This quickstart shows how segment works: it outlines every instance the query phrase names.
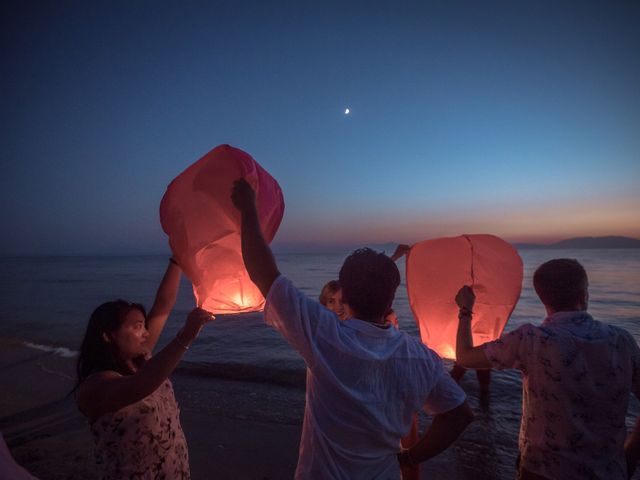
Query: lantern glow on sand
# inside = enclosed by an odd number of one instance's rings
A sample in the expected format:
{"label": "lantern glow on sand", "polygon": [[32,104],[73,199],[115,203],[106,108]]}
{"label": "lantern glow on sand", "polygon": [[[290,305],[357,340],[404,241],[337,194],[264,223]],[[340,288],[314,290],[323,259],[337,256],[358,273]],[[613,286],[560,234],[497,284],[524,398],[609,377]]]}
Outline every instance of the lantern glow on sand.
{"label": "lantern glow on sand", "polygon": [[523,276],[523,261],[514,247],[500,238],[490,235],[464,235],[457,237],[432,239],[415,244],[411,249],[406,260],[407,289],[411,308],[418,324],[423,342],[444,358],[455,359],[455,352],[458,318],[458,309],[454,298],[463,284],[472,286],[476,296],[472,326],[473,341],[475,346],[499,338],[520,296]]}
{"label": "lantern glow on sand", "polygon": [[240,214],[231,202],[231,191],[234,180],[245,178],[255,191],[258,214],[263,234],[267,242],[271,242],[281,222],[284,211],[284,202],[282,192],[277,182],[248,153],[228,145],[220,145],[190,166],[170,183],[160,205],[160,217],[163,230],[167,233],[174,257],[192,283],[197,305],[215,314],[238,313],[263,310],[265,300],[246,272],[242,258],[240,238]]}

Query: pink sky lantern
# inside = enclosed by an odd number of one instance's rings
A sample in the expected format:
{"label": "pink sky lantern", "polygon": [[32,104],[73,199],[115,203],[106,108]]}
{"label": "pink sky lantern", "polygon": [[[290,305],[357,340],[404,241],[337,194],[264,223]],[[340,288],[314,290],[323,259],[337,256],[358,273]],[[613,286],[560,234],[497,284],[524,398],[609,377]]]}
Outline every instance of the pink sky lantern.
{"label": "pink sky lantern", "polygon": [[277,182],[248,153],[228,145],[220,145],[190,166],[170,183],[160,205],[160,217],[163,230],[167,233],[174,257],[192,283],[197,305],[216,314],[256,311],[264,308],[264,298],[250,279],[243,264],[240,239],[240,215],[230,200],[233,181],[244,177],[255,190],[259,219],[265,239],[269,242],[273,239],[283,217],[284,203],[282,192]]}
{"label": "pink sky lantern", "polygon": [[496,339],[501,335],[508,320],[513,311],[521,293],[523,274],[523,262],[514,246],[495,236],[481,234],[428,240],[413,245],[407,257],[406,264],[407,289],[411,308],[418,324],[423,342],[444,358],[455,359],[455,351],[458,320],[458,309],[454,298],[463,284],[472,286],[476,296],[472,326],[474,346]]}

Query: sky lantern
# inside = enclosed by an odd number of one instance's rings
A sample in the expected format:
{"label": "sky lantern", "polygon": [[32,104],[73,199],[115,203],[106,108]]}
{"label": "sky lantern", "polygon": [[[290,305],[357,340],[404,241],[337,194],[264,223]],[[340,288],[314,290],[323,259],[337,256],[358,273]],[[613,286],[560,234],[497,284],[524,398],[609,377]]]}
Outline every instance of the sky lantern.
{"label": "sky lantern", "polygon": [[458,320],[458,309],[454,298],[463,284],[472,286],[476,296],[472,326],[474,346],[499,338],[520,296],[523,276],[523,262],[514,246],[495,236],[482,234],[427,240],[416,244],[411,248],[406,261],[407,289],[411,308],[418,324],[423,342],[444,358],[455,359],[455,351]]}
{"label": "sky lantern", "polygon": [[220,145],[190,166],[170,183],[160,205],[160,218],[163,230],[167,233],[174,257],[192,283],[197,305],[215,314],[250,312],[264,309],[264,298],[248,276],[242,258],[240,238],[240,215],[230,199],[233,182],[240,178],[245,178],[255,191],[259,219],[264,237],[269,243],[273,239],[283,217],[284,203],[282,192],[276,180],[257,163],[248,153],[228,145]]}

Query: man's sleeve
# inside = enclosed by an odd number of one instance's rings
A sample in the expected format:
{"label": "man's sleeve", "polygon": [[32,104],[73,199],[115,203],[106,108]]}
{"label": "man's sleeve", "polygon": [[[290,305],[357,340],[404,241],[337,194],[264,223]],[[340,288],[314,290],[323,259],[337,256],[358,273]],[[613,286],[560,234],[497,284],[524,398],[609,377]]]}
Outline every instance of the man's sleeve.
{"label": "man's sleeve", "polygon": [[441,358],[433,351],[428,349],[434,367],[432,371],[437,377],[437,381],[429,393],[424,405],[424,409],[428,414],[433,415],[447,412],[461,405],[466,399],[466,394],[445,369]]}
{"label": "man's sleeve", "polygon": [[316,302],[310,299],[296,288],[286,277],[280,275],[273,283],[267,296],[264,314],[265,322],[280,332],[285,339],[303,358],[308,366],[313,366],[316,351],[315,342],[319,326],[329,327],[332,323],[339,321],[335,315]]}
{"label": "man's sleeve", "polygon": [[448,372],[444,371],[443,372],[427,398],[424,407],[425,412],[431,415],[434,415],[447,412],[461,405],[466,399],[466,395],[459,385],[453,379]]}
{"label": "man's sleeve", "polygon": [[532,355],[532,348],[535,336],[535,327],[529,324],[526,324],[513,331],[503,335],[497,340],[483,344],[482,347],[493,368],[498,370],[509,369],[516,369],[526,371],[529,357]]}

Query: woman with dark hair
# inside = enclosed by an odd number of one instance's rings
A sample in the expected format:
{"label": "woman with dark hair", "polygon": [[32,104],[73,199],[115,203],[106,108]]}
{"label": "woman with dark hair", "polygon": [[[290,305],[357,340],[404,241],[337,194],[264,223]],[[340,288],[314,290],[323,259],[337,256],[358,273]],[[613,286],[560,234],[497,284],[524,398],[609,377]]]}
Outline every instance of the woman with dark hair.
{"label": "woman with dark hair", "polygon": [[183,327],[173,340],[155,355],[150,356],[176,300],[180,279],[180,269],[172,258],[160,285],[153,305],[148,315],[141,305],[118,300],[105,303],[96,308],[91,316],[80,350],[77,367],[78,381],[75,392],[79,409],[88,419],[96,443],[95,454],[96,462],[102,470],[102,479],[129,479],[157,478],[190,479],[186,440],[180,424],[178,408],[171,383],[168,378],[198,334],[203,325],[215,318],[203,309],[196,308],[188,316]]}

